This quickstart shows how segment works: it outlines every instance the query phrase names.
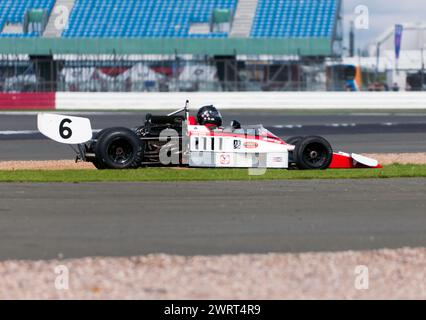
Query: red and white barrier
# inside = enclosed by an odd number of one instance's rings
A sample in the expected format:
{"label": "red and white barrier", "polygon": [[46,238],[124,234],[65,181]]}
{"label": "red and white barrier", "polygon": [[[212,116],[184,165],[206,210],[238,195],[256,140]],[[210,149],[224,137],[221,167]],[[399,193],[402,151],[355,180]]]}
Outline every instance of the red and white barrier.
{"label": "red and white barrier", "polygon": [[0,93],[0,110],[56,110],[56,93]]}
{"label": "red and white barrier", "polygon": [[70,92],[60,92],[56,93],[34,93],[16,94],[6,93],[0,94],[0,109],[38,109],[49,110],[53,109],[61,111],[84,110],[92,111],[113,110],[165,110],[176,109],[183,106],[188,98],[192,107],[197,108],[204,105],[212,104],[216,105],[221,109],[238,109],[242,110],[257,109],[296,110],[300,109],[317,110],[359,110],[368,109],[373,110],[402,109],[408,109],[426,110],[426,92],[235,92],[161,93],[92,93]]}

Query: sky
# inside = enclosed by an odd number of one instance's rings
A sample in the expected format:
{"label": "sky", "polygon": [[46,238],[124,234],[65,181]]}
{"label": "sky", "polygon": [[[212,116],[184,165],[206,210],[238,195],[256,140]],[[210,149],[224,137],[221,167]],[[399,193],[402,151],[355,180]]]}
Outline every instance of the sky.
{"label": "sky", "polygon": [[411,22],[422,22],[426,23],[426,0],[343,0],[343,8],[345,24],[345,39],[348,32],[350,21],[354,19],[355,15],[355,8],[360,5],[368,6],[370,19],[369,18],[370,26],[368,30],[356,30],[357,46],[363,48],[371,42],[383,32],[390,27],[398,23]]}

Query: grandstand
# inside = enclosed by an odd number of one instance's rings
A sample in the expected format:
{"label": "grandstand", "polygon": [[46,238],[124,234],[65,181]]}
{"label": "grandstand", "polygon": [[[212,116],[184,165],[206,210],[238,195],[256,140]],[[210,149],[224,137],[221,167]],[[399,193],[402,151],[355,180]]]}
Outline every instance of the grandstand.
{"label": "grandstand", "polygon": [[[0,33],[0,37],[35,37],[40,36],[43,30],[31,30],[26,28],[30,22],[28,19],[31,14],[35,10],[40,10],[48,16],[50,15],[55,2],[55,0],[21,0],[17,1],[11,0],[0,0],[0,28],[3,32]],[[8,29],[12,26],[21,26],[19,32],[8,33]]]}
{"label": "grandstand", "polygon": [[[105,37],[121,38],[196,37],[228,37],[228,32],[217,33],[211,32],[196,34],[190,33],[191,24],[204,24],[211,25],[215,12],[224,11],[230,13],[227,23],[232,23],[232,17],[237,9],[238,0],[159,0],[155,1],[143,0],[76,0],[73,4],[67,27],[61,36],[66,38]],[[256,8],[254,19],[250,21],[251,27],[250,36],[255,38],[268,37],[266,38],[333,37],[340,4],[338,0],[305,0],[301,1],[289,0],[239,0],[243,2],[254,3]],[[45,10],[49,16],[56,0],[0,0],[0,29],[3,30],[8,24],[25,24],[25,16],[32,10]],[[41,32],[30,33],[26,32],[9,34],[2,31],[1,36],[40,36]]]}
{"label": "grandstand", "polygon": [[[50,17],[54,6],[68,5],[70,13],[67,26],[59,36],[58,41],[65,39],[165,39],[181,38],[185,39],[198,38],[230,38],[234,30],[243,28],[250,31],[241,38],[256,39],[309,39],[311,49],[320,46],[318,41],[326,39],[330,41],[337,37],[340,6],[340,0],[180,0],[71,0],[23,0],[18,2],[11,0],[0,0],[1,15],[0,20],[0,37],[42,37],[50,28],[55,27],[54,21],[57,17],[52,15],[49,24],[42,25],[43,30],[36,32],[25,32],[29,13],[40,10]],[[22,24],[21,32],[7,33],[7,26]],[[218,25],[228,24],[228,28],[220,29]],[[204,31],[197,33],[197,28]]]}
{"label": "grandstand", "polygon": [[[67,90],[68,86],[60,83],[61,76],[67,68],[88,67],[124,67],[145,70],[153,65],[158,69],[170,68],[174,71],[160,77],[149,76],[158,80],[154,90],[160,90],[159,78],[167,82],[172,72],[173,81],[189,81],[190,75],[183,77],[177,70],[193,70],[195,65],[205,69],[206,74],[212,75],[210,68],[215,68],[221,81],[234,82],[233,86],[207,87],[211,90],[268,90],[277,88],[272,82],[283,83],[278,88],[285,88],[289,90],[306,88],[308,79],[318,79],[315,75],[306,76],[303,70],[319,70],[325,59],[338,58],[341,54],[341,0],[121,0],[0,0],[0,55],[28,55],[29,60],[27,73],[36,73],[41,69],[45,79],[50,72],[49,82],[59,84],[60,89]],[[184,87],[193,90],[205,90],[206,86],[180,85],[167,86],[166,90],[180,90]],[[70,14],[58,18],[67,20],[62,29],[57,28],[58,14],[65,5]],[[44,70],[50,61],[50,70]],[[43,64],[37,63],[41,59]]]}

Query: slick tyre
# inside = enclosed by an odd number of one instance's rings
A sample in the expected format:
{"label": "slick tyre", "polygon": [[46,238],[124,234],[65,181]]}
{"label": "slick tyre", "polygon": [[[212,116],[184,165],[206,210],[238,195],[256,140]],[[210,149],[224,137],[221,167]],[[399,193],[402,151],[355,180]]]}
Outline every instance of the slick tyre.
{"label": "slick tyre", "polygon": [[311,136],[313,137],[306,137],[302,139],[296,144],[296,148],[294,151],[294,159],[296,164],[299,169],[304,170],[323,170],[329,168],[333,158],[333,151],[331,146],[329,142],[325,139],[321,137]]}
{"label": "slick tyre", "polygon": [[297,137],[292,137],[288,139],[285,140],[286,143],[290,145],[295,145],[303,139],[303,137],[301,136],[295,136]]}
{"label": "slick tyre", "polygon": [[[101,170],[107,169],[107,168],[100,158],[96,157],[92,162],[96,169]],[[96,134],[95,133],[94,139],[97,141],[99,141],[102,136],[106,133],[112,130],[114,130],[114,128],[109,128],[101,131]],[[95,144],[95,148],[92,150],[95,150],[96,146]]]}
{"label": "slick tyre", "polygon": [[136,134],[136,133],[129,129],[125,128],[111,128],[100,134],[97,142],[95,148],[96,163],[94,163],[95,166],[104,169],[131,169],[139,167],[143,158],[143,144]]}

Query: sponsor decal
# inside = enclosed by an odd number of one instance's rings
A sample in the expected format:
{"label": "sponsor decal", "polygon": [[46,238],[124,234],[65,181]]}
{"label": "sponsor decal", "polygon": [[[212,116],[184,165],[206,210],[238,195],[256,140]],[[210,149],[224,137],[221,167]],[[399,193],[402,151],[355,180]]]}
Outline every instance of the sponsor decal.
{"label": "sponsor decal", "polygon": [[245,144],[244,142],[244,147],[248,149],[254,149],[258,148],[259,144],[256,142],[246,142]]}
{"label": "sponsor decal", "polygon": [[241,146],[242,144],[240,140],[234,140],[234,149],[241,149]]}
{"label": "sponsor decal", "polygon": [[229,165],[231,162],[231,156],[228,154],[221,154],[219,160],[221,165]]}

